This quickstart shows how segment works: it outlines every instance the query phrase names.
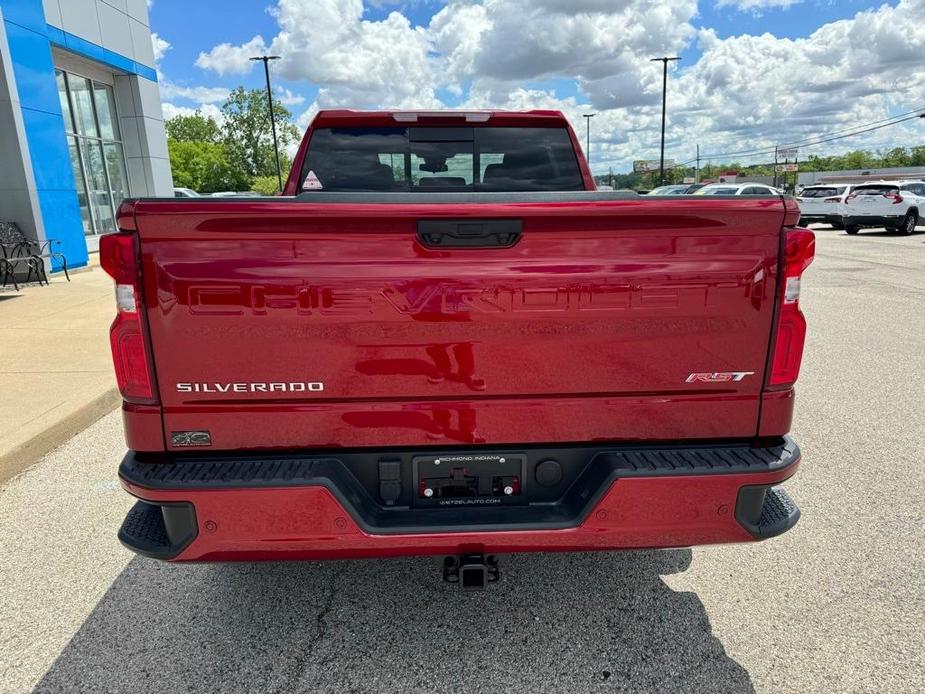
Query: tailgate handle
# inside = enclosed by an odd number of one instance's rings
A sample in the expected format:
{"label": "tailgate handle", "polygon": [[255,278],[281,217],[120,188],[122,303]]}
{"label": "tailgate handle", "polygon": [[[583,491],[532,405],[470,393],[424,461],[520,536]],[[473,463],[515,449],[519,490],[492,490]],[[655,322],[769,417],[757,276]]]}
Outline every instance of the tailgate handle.
{"label": "tailgate handle", "polygon": [[417,234],[419,242],[427,248],[508,248],[513,246],[520,240],[522,233],[522,219],[466,219],[460,220],[436,219],[434,220],[419,220],[417,224]]}

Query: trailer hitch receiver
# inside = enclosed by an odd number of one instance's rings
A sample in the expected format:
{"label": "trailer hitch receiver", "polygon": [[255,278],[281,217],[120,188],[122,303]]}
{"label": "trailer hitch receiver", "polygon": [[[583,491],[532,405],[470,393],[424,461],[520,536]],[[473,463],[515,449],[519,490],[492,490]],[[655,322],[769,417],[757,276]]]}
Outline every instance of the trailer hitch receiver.
{"label": "trailer hitch receiver", "polygon": [[456,557],[445,557],[443,565],[443,577],[446,582],[459,584],[463,590],[470,591],[483,590],[487,584],[497,582],[500,578],[500,571],[497,559],[494,555],[485,556],[481,554],[467,554]]}

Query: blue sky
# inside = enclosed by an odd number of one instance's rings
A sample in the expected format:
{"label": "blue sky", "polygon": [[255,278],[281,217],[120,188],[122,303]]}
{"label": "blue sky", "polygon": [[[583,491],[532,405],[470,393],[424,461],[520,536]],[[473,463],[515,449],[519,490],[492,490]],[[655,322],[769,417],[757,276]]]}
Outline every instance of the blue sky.
{"label": "blue sky", "polygon": [[[596,111],[597,166],[625,167],[628,161],[651,154],[653,118],[659,115],[660,73],[645,58],[670,52],[683,58],[671,79],[669,102],[673,127],[668,149],[686,147],[692,137],[714,152],[762,144],[823,133],[925,105],[925,60],[914,58],[925,50],[925,0],[898,0],[876,3],[859,0],[459,0],[453,2],[374,0],[360,5],[360,0],[154,0],[150,11],[151,27],[162,42],[158,64],[166,116],[198,108],[214,114],[224,91],[235,86],[262,87],[263,74],[246,63],[247,55],[269,49],[287,58],[274,66],[274,84],[301,127],[319,107],[559,107],[574,121],[587,109]],[[909,126],[859,142],[876,148],[918,133]],[[846,141],[837,146],[856,147],[858,143]]]}

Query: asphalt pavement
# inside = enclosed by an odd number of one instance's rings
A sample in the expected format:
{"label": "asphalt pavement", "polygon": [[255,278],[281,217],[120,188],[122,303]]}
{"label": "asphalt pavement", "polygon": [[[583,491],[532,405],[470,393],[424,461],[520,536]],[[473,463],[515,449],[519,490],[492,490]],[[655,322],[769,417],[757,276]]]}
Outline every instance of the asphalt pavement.
{"label": "asphalt pavement", "polygon": [[134,556],[119,546],[114,534],[131,501],[113,481],[123,446],[118,413],[103,418],[0,490],[0,692],[88,692],[509,692],[682,691],[713,692],[920,692],[925,678],[925,267],[925,233],[904,237],[869,231],[853,237],[820,226],[816,262],[804,276],[802,304],[811,327],[792,430],[803,451],[803,467],[787,488],[803,510],[802,520],[791,533],[763,543],[667,551],[504,557],[504,579],[483,593],[466,594],[438,580],[438,558],[294,564],[170,565]]}

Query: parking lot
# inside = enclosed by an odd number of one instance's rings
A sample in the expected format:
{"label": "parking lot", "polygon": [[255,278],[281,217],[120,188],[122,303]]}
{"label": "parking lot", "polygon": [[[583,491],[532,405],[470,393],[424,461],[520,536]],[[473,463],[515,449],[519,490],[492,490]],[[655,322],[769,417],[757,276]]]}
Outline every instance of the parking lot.
{"label": "parking lot", "polygon": [[503,557],[504,580],[483,593],[465,594],[439,581],[438,558],[336,563],[177,566],[134,556],[117,544],[114,533],[131,502],[113,480],[123,448],[119,413],[108,415],[0,490],[0,691],[41,691],[479,692],[700,691],[745,692],[920,691],[925,673],[925,315],[925,232],[903,237],[869,229],[854,237],[819,226],[816,262],[804,276],[802,304],[810,325],[793,432],[803,451],[803,467],[787,487],[804,512],[798,527],[780,538],[758,544],[647,552]]}

